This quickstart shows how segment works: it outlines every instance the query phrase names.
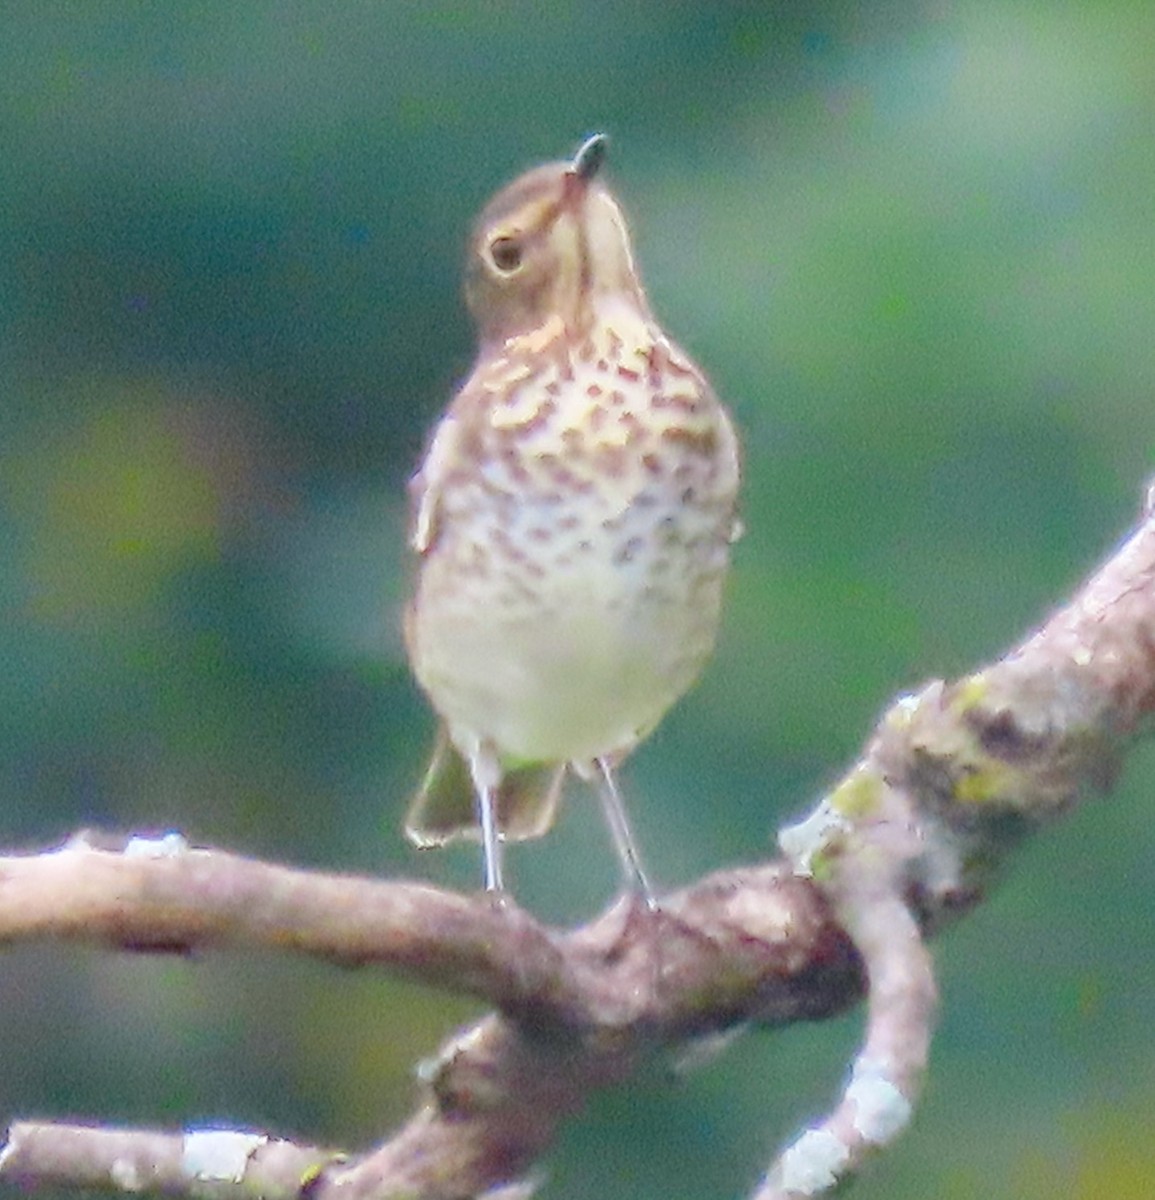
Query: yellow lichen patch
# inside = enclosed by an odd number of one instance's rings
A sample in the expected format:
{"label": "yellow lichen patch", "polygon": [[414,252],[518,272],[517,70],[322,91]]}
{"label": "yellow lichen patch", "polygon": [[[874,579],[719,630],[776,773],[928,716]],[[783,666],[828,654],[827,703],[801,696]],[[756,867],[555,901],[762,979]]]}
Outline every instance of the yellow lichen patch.
{"label": "yellow lichen patch", "polygon": [[302,1192],[306,1191],[314,1185],[320,1178],[328,1164],[323,1162],[320,1162],[309,1165],[302,1173],[299,1179],[299,1186]]}
{"label": "yellow lichen patch", "polygon": [[967,769],[954,784],[953,797],[963,804],[987,804],[1005,798],[1013,772],[1000,764],[993,762],[983,767]]}
{"label": "yellow lichen patch", "polygon": [[809,875],[818,884],[826,884],[831,882],[834,877],[836,864],[841,855],[842,846],[836,844],[825,846],[815,852],[809,860]]}
{"label": "yellow lichen patch", "polygon": [[854,820],[871,815],[878,807],[880,796],[880,781],[873,773],[859,768],[853,772],[838,785],[829,797],[830,806],[841,815],[849,819]]}
{"label": "yellow lichen patch", "polygon": [[888,727],[896,732],[902,733],[909,729],[918,713],[923,700],[924,692],[900,695],[885,715],[884,722]]}
{"label": "yellow lichen patch", "polygon": [[965,713],[984,703],[989,693],[989,681],[986,673],[980,672],[971,675],[959,681],[951,688],[951,698],[952,706],[961,713]]}

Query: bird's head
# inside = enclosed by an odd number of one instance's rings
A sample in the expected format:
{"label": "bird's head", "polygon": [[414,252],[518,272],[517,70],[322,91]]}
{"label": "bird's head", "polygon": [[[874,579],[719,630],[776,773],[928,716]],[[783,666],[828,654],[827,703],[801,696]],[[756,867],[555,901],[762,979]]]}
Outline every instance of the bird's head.
{"label": "bird's head", "polygon": [[480,215],[471,238],[464,294],[484,345],[537,330],[553,319],[560,319],[568,333],[578,337],[590,327],[598,299],[614,295],[646,312],[646,302],[633,259],[628,231],[621,209],[598,174],[606,155],[607,138],[599,133],[585,141],[572,160],[547,164],[526,172],[495,195]]}

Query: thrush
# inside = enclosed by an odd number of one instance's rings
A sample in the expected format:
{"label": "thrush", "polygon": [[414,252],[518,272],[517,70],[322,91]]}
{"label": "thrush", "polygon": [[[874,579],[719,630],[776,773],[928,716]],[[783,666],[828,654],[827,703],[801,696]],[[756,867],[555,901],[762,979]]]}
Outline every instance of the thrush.
{"label": "thrush", "polygon": [[461,835],[481,839],[486,889],[503,891],[502,843],[540,837],[553,822],[568,770],[596,785],[628,886],[654,901],[616,784],[615,769],[693,683],[714,648],[736,519],[740,451],[730,419],[700,370],[656,323],[639,279],[625,217],[600,175],[608,140],[596,134],[571,159],[531,169],[499,192],[482,211],[470,240],[464,293],[479,339],[475,365],[439,423],[411,486],[414,508],[411,542],[421,561],[404,629],[413,672],[443,722],[434,758],[406,822],[407,835],[419,846],[441,845]]}

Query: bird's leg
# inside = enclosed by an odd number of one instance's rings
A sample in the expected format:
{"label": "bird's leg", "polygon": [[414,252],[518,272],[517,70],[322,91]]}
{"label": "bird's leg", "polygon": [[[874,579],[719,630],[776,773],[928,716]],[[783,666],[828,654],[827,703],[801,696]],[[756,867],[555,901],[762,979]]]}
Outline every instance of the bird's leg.
{"label": "bird's leg", "polygon": [[495,753],[479,741],[469,755],[469,765],[475,793],[475,806],[480,829],[483,857],[483,876],[485,890],[494,897],[501,898],[505,895],[502,865],[502,852],[501,837],[497,822],[497,801],[501,778],[501,769]]}
{"label": "bird's leg", "polygon": [[630,827],[614,775],[612,761],[606,757],[595,759],[596,771],[595,782],[607,822],[609,826],[622,869],[624,885],[628,892],[641,898],[650,910],[657,909],[657,902],[641,862],[640,855]]}

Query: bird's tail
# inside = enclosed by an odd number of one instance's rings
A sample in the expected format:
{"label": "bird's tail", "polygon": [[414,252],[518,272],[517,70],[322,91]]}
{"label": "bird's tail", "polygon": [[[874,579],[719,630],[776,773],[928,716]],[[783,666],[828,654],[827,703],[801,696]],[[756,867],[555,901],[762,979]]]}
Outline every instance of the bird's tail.
{"label": "bird's tail", "polygon": [[[410,807],[405,824],[406,835],[416,845],[423,848],[442,845],[461,838],[479,840],[480,834],[476,812],[474,787],[468,763],[450,740],[443,725],[439,731],[432,759],[421,786]],[[504,841],[532,840],[545,834],[554,822],[567,769],[566,765],[523,764],[504,769],[497,802],[497,817],[500,834]]]}

